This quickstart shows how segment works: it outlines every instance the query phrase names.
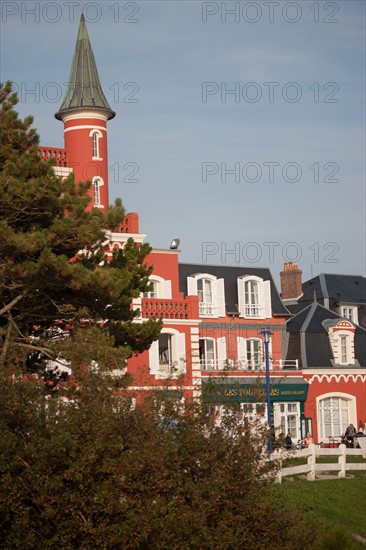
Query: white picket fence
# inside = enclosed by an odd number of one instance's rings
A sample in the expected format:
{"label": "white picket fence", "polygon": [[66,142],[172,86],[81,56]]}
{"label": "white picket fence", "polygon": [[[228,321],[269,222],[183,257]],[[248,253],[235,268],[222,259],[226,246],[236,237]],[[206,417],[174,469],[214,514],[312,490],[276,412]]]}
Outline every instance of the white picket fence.
{"label": "white picket fence", "polygon": [[[301,465],[283,468],[279,469],[276,479],[276,483],[281,483],[283,477],[301,474],[307,474],[307,481],[315,481],[316,475],[322,472],[338,472],[338,478],[345,478],[347,471],[353,471],[357,470],[366,472],[366,463],[357,463],[347,462],[347,457],[356,456],[361,456],[366,459],[366,441],[363,441],[360,449],[351,449],[342,444],[337,448],[322,448],[313,444],[304,449],[295,452],[280,450],[276,450],[271,457],[274,462],[279,462],[282,467],[283,460],[290,458],[307,458],[307,463]],[[321,456],[338,456],[338,463],[321,463],[317,462],[317,458]]]}

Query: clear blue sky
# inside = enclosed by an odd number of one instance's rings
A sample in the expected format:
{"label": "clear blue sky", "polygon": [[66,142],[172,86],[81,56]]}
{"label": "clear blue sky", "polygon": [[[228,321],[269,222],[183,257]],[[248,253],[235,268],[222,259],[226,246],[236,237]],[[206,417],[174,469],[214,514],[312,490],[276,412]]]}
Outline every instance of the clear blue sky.
{"label": "clear blue sky", "polygon": [[321,272],[365,274],[365,3],[361,1],[233,2],[163,1],[107,2],[2,2],[1,81],[11,79],[20,89],[20,115],[32,114],[43,145],[63,146],[62,125],[53,116],[62,102],[83,7],[103,89],[117,117],[109,123],[110,200],[120,195],[128,211],[140,213],[140,229],[155,248],[167,248],[174,237],[181,238],[181,261],[269,266],[276,280],[285,260],[297,260],[306,279]]}

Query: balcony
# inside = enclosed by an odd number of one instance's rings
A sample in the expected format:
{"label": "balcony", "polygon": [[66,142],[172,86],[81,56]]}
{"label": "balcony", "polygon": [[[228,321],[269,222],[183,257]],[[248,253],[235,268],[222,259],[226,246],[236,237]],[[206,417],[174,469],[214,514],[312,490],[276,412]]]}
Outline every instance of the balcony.
{"label": "balcony", "polygon": [[52,158],[56,158],[56,166],[61,167],[68,167],[66,156],[66,150],[62,148],[47,147],[41,146],[38,149],[41,160],[46,161],[50,160]]}
{"label": "balcony", "polygon": [[214,303],[210,302],[199,302],[199,313],[200,317],[206,317],[206,316],[210,317],[214,317],[217,307]]}
{"label": "balcony", "polygon": [[[252,372],[265,371],[265,363],[263,362],[254,363],[244,360],[239,361],[231,359],[228,359],[223,361],[219,361],[211,359],[201,359],[200,362],[201,366],[201,370],[208,371],[239,371]],[[298,370],[298,360],[280,360],[270,361],[270,370]]]}
{"label": "balcony", "polygon": [[198,299],[194,295],[184,300],[165,299],[143,298],[141,301],[141,305],[142,317],[145,318],[155,317],[157,318],[161,317],[165,319],[198,319]]}

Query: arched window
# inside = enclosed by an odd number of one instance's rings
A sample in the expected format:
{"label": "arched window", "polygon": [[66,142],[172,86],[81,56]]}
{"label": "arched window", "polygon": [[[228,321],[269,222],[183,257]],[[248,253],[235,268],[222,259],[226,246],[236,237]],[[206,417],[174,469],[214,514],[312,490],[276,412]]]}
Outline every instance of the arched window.
{"label": "arched window", "polygon": [[143,293],[143,298],[157,298],[158,296],[158,284],[156,281],[150,280],[149,284],[150,286],[150,290]]}
{"label": "arched window", "polygon": [[92,156],[95,157],[99,157],[99,143],[98,145],[99,138],[97,133],[95,131],[92,136]]}
{"label": "arched window", "polygon": [[99,205],[101,204],[100,199],[100,187],[101,183],[99,179],[100,178],[96,178],[93,182],[94,203],[94,205]]}
{"label": "arched window", "polygon": [[199,299],[199,313],[200,317],[226,317],[224,279],[217,279],[215,276],[208,273],[198,273],[187,278],[187,287],[188,295],[198,295]]}
{"label": "arched window", "polygon": [[257,281],[251,280],[247,280],[244,285],[245,291],[245,315],[248,317],[259,317],[259,286]]}
{"label": "arched window", "polygon": [[91,138],[92,144],[92,156],[93,160],[103,160],[100,156],[100,145],[99,141],[103,136],[100,130],[94,129],[88,134]]}
{"label": "arched window", "polygon": [[319,400],[319,416],[320,438],[325,439],[331,437],[339,437],[345,432],[350,420],[350,411],[349,409],[350,401],[351,400],[336,396],[328,397]]}
{"label": "arched window", "polygon": [[238,304],[240,313],[240,317],[249,318],[269,318],[272,316],[271,301],[271,284],[269,280],[264,280],[256,276],[244,276],[237,279],[238,289]]}
{"label": "arched window", "polygon": [[201,315],[213,315],[214,311],[213,310],[214,307],[213,298],[212,281],[208,279],[202,278],[197,280],[197,291],[199,299],[199,310]]}

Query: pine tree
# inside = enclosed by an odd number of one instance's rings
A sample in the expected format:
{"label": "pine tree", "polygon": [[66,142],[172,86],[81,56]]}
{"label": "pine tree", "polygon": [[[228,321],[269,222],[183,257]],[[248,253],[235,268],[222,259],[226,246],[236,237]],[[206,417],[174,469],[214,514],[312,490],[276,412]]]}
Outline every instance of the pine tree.
{"label": "pine tree", "polygon": [[90,351],[90,338],[86,337],[86,325],[99,326],[106,339],[102,350],[92,349],[98,356],[99,368],[120,368],[131,354],[147,349],[158,336],[162,324],[156,319],[137,325],[133,321],[137,313],[131,309],[131,301],[146,290],[151,270],[143,262],[150,249],[148,245],[138,246],[130,239],[123,251],[116,251],[111,262],[106,261],[103,246],[105,230],[116,226],[124,218],[124,210],[119,198],[106,215],[95,209],[87,213],[89,183],[75,185],[72,175],[62,180],[55,175],[51,162],[43,162],[38,155],[39,138],[32,126],[32,117],[20,120],[14,106],[17,102],[16,95],[11,93],[11,86],[8,82],[0,91],[0,157],[1,163],[0,184],[0,319],[1,363],[24,368],[31,362],[38,366],[37,358],[53,358],[61,353],[68,360],[71,352],[69,343],[55,336],[66,333],[65,327],[71,328],[73,342],[78,337],[79,347],[85,337],[88,343],[85,352]]}

